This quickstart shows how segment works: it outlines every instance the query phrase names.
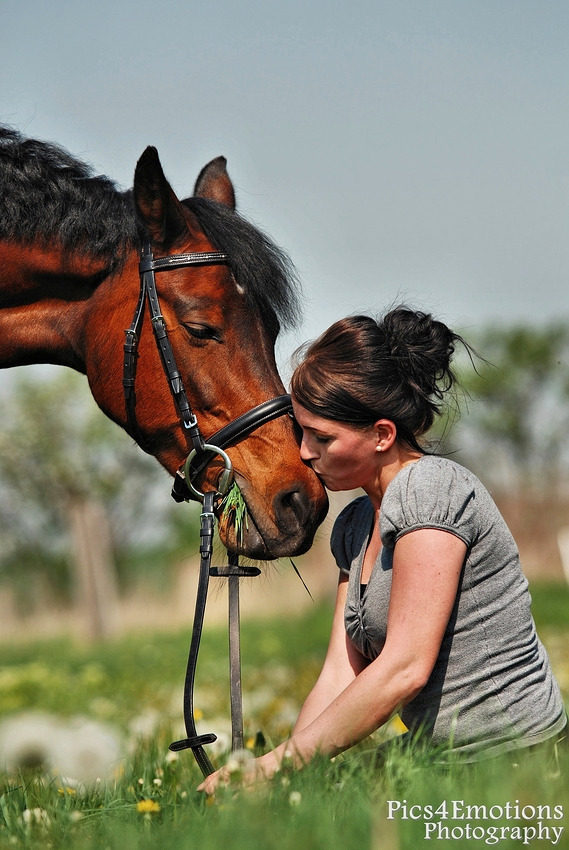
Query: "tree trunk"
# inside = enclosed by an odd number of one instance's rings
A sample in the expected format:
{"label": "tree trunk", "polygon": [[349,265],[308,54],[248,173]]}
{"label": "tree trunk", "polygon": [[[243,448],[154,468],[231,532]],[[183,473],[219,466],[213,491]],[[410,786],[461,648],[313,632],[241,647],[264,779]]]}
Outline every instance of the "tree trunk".
{"label": "tree trunk", "polygon": [[78,497],[69,502],[68,512],[74,555],[74,572],[78,604],[86,637],[92,640],[108,638],[116,633],[118,625],[118,592],[109,521],[104,506],[99,502],[93,499]]}

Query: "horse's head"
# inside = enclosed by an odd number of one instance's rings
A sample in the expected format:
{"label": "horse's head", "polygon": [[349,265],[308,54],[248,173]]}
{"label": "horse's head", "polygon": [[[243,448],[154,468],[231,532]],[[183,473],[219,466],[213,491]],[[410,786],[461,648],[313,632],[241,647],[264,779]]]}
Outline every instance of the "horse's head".
{"label": "horse's head", "polygon": [[[138,215],[148,234],[155,258],[176,253],[223,251],[228,255],[228,263],[172,269],[156,275],[160,305],[176,361],[201,432],[206,438],[249,409],[285,391],[275,365],[274,348],[280,320],[294,313],[295,292],[287,272],[286,259],[267,238],[236,214],[234,192],[222,156],[203,168],[196,183],[194,198],[180,201],[165,178],[155,148],[148,148],[137,164],[133,192]],[[248,507],[248,523],[241,529],[242,539],[237,540],[234,523],[221,518],[219,531],[223,541],[231,549],[254,558],[273,558],[301,553],[309,549],[316,529],[325,516],[327,505],[326,493],[314,473],[301,460],[291,418],[284,416],[257,429],[248,437],[227,450],[235,468],[235,477]],[[191,450],[163,372],[149,320],[145,314],[139,343],[135,390],[137,433],[131,434],[173,474]],[[122,330],[130,324],[137,299],[138,281],[137,259],[134,255],[93,301],[106,313],[114,329],[112,358],[117,361],[122,350]],[[116,362],[111,391],[104,361],[108,341],[98,332],[87,369],[94,394],[102,408],[129,430],[120,396],[120,365]],[[203,490],[215,485],[220,472],[218,459],[209,466],[199,484]]]}

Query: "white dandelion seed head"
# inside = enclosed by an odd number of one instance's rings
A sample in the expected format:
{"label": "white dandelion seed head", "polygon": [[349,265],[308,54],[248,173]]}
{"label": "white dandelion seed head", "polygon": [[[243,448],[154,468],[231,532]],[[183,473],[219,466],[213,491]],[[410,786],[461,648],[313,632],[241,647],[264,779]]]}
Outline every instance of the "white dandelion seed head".
{"label": "white dandelion seed head", "polygon": [[74,783],[92,783],[98,777],[109,778],[121,756],[122,747],[120,737],[114,729],[98,722],[80,718],[73,718],[67,721],[40,713],[27,713],[8,718],[0,723],[0,766],[9,773],[24,768],[42,768],[65,778],[65,784],[75,788]]}
{"label": "white dandelion seed head", "polygon": [[210,720],[203,720],[196,723],[196,727],[198,735],[210,733],[214,733],[217,737],[217,740],[207,746],[207,752],[214,758],[222,755],[230,750],[231,744],[231,722],[229,718],[223,717],[216,717]]}
{"label": "white dandelion seed head", "polygon": [[243,749],[241,750],[237,750],[232,753],[226,763],[226,766],[230,774],[233,773],[242,772],[253,759],[253,755],[249,750]]}

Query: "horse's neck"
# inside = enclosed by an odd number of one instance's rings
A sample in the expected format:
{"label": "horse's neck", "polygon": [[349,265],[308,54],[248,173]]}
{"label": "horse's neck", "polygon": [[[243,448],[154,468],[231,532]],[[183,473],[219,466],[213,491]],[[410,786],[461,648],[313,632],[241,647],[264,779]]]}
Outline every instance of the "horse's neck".
{"label": "horse's neck", "polygon": [[0,243],[0,368],[35,363],[52,363],[69,366],[84,372],[83,329],[89,300],[104,275],[103,263],[57,250],[41,249],[9,243]]}

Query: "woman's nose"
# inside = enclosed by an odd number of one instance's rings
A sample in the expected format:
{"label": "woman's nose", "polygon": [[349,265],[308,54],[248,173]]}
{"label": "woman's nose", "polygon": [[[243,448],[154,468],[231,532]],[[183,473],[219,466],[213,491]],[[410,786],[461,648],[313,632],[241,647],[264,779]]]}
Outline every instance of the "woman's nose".
{"label": "woman's nose", "polygon": [[314,450],[310,448],[307,442],[305,437],[303,435],[300,447],[300,456],[303,461],[307,462],[314,459],[319,456]]}

